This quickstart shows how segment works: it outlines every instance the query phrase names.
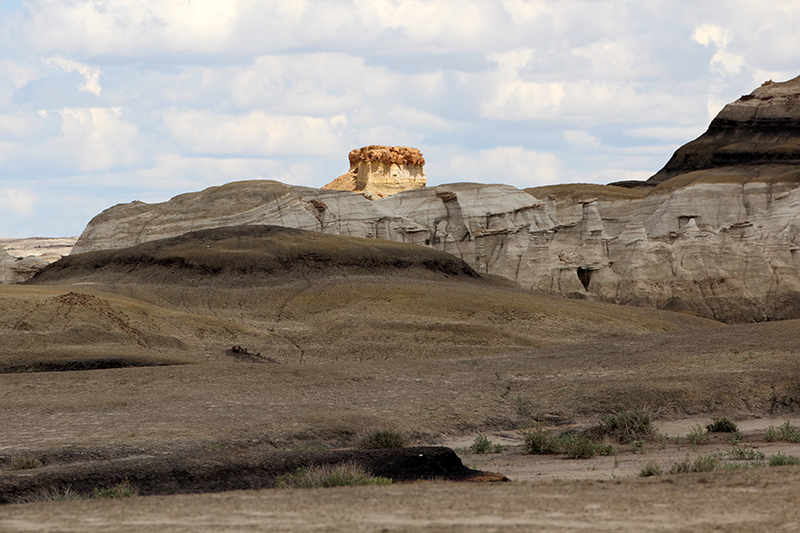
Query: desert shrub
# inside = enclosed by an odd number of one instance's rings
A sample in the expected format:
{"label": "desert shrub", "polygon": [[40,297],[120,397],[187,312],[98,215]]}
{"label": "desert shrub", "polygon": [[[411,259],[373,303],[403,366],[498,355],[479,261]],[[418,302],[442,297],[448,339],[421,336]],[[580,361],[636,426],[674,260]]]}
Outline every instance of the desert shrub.
{"label": "desert shrub", "polygon": [[765,433],[765,440],[769,442],[785,440],[786,441],[794,443],[800,442],[800,428],[791,425],[788,419],[785,423],[777,428],[769,426]]}
{"label": "desert shrub", "polygon": [[332,487],[366,485],[388,485],[392,483],[391,479],[373,476],[357,463],[347,462],[334,465],[323,465],[300,468],[294,473],[288,473],[279,477],[277,481],[277,488],[309,488]]}
{"label": "desert shrub", "polygon": [[605,440],[599,443],[595,443],[595,450],[597,455],[606,456],[616,455],[616,449],[611,443]]}
{"label": "desert shrub", "polygon": [[617,441],[623,444],[627,444],[636,440],[644,440],[650,438],[655,435],[655,429],[652,424],[652,415],[643,409],[637,408],[630,411],[622,411],[618,414],[602,417],[600,427],[590,430],[597,435],[607,437]]}
{"label": "desert shrub", "polygon": [[796,465],[800,465],[800,458],[790,455],[785,455],[779,452],[777,455],[772,455],[769,460],[768,463],[769,466],[779,466]]}
{"label": "desert shrub", "polygon": [[653,462],[648,462],[642,469],[639,474],[640,477],[658,476],[663,474],[661,467],[657,464]]}
{"label": "desert shrub", "polygon": [[20,470],[34,469],[43,466],[40,460],[34,457],[26,456],[21,456],[14,459],[11,464],[11,470],[15,471]]}
{"label": "desert shrub", "polygon": [[726,457],[732,460],[762,460],[766,457],[764,453],[750,448],[746,448],[737,446],[733,446],[730,450],[724,453]]}
{"label": "desert shrub", "polygon": [[708,432],[736,433],[739,431],[735,423],[730,420],[726,417],[720,418],[713,418],[713,422],[707,425],[706,428]]}
{"label": "desert shrub", "polygon": [[631,452],[634,453],[645,453],[644,445],[644,441],[639,440],[635,440],[630,442],[631,448]]}
{"label": "desert shrub", "polygon": [[385,449],[402,448],[407,445],[407,438],[402,434],[393,430],[375,430],[360,439],[359,447],[363,449]]}
{"label": "desert shrub", "polygon": [[694,425],[696,426],[686,435],[685,439],[689,444],[694,445],[699,445],[707,443],[709,438],[708,432],[698,425]]}
{"label": "desert shrub", "polygon": [[679,463],[675,463],[670,467],[669,474],[678,474],[691,473],[693,464],[692,463],[687,456],[685,460]]}
{"label": "desert shrub", "polygon": [[126,480],[112,487],[103,489],[97,488],[94,489],[94,496],[97,498],[125,498],[138,496],[138,490],[130,484],[129,480]]}
{"label": "desert shrub", "polygon": [[715,470],[720,464],[720,460],[717,456],[712,454],[713,455],[707,455],[696,458],[692,466],[692,472],[710,472]]}
{"label": "desert shrub", "polygon": [[560,439],[552,435],[552,430],[544,428],[543,424],[539,423],[534,426],[532,430],[523,433],[524,440],[523,447],[523,452],[530,454],[556,454],[561,453]]}
{"label": "desert shrub", "polygon": [[733,463],[727,463],[723,464],[720,468],[722,470],[729,470],[744,469],[765,467],[767,466],[766,462],[762,461],[754,461],[756,462]]}
{"label": "desert shrub", "polygon": [[541,424],[537,424],[532,430],[524,433],[523,453],[532,454],[566,454],[569,459],[587,459],[597,455],[609,456],[615,454],[616,450],[608,441],[598,442],[581,435],[574,435],[554,436],[551,430],[547,429]]}
{"label": "desert shrub", "polygon": [[476,454],[483,454],[500,453],[506,448],[502,445],[495,445],[485,436],[480,433],[470,447],[471,451]]}
{"label": "desert shrub", "polygon": [[699,456],[693,461],[690,460],[688,456],[681,462],[673,464],[668,473],[671,474],[681,474],[697,472],[710,472],[717,469],[721,466],[721,462],[719,458],[716,454],[708,454],[710,455]]}
{"label": "desert shrub", "polygon": [[561,448],[568,458],[573,459],[587,459],[593,457],[596,453],[596,444],[586,437],[574,436],[561,437]]}
{"label": "desert shrub", "polygon": [[738,431],[734,431],[736,432],[728,433],[727,438],[727,439],[729,443],[734,444],[741,442],[742,438],[742,433]]}

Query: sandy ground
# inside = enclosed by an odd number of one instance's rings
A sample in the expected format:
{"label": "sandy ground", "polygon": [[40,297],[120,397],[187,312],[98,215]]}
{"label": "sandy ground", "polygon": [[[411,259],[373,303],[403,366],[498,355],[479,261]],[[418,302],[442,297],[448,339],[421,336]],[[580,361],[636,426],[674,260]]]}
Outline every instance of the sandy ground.
{"label": "sandy ground", "polygon": [[384,487],[360,487],[331,489],[238,491],[218,494],[140,497],[124,500],[101,500],[6,506],[0,510],[0,527],[3,531],[78,532],[134,532],[377,531],[395,532],[408,531],[618,531],[780,531],[791,532],[800,530],[800,483],[796,467],[774,467],[741,472],[698,474],[626,480],[522,482],[494,484],[417,483]]}

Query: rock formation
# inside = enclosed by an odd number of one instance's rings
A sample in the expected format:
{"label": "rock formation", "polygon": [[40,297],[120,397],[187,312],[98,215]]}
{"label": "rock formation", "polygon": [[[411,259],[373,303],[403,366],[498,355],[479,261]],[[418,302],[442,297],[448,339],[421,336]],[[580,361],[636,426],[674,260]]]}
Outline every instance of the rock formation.
{"label": "rock formation", "polygon": [[766,167],[759,170],[774,176],[787,172],[796,172],[800,163],[800,76],[786,82],[778,83],[768,81],[751,93],[724,107],[711,123],[708,129],[702,136],[678,149],[663,169],[648,180],[649,184],[657,184],[680,175],[700,170],[730,167]]}
{"label": "rock formation", "polygon": [[[521,191],[509,186],[461,183],[413,189],[372,201],[351,192],[296,187],[268,181],[240,182],[183,195],[161,204],[136,203],[112,207],[91,220],[72,252],[124,247],[201,229],[242,224],[275,224],[326,233],[416,243],[458,256],[479,272],[504,276],[528,289],[610,302],[673,309],[731,322],[743,322],[800,317],[800,158],[800,146],[793,148],[800,139],[800,105],[795,108],[795,97],[800,98],[800,79],[767,85],[723,109],[705,135],[678,150],[668,165],[652,178],[648,191],[612,186],[570,184]],[[387,149],[370,147],[350,153],[354,178],[405,164],[421,170],[422,160]],[[367,192],[372,181],[370,177],[361,192]]]}
{"label": "rock formation", "polygon": [[4,284],[21,282],[29,278],[36,272],[49,263],[46,259],[31,256],[23,258],[15,258],[8,254],[4,249],[0,248],[0,283]]}
{"label": "rock formation", "polygon": [[414,148],[400,147],[377,146],[373,145],[351,151],[349,155],[350,168],[348,172],[322,188],[326,189],[358,192],[368,199],[372,200],[386,197],[403,191],[425,187],[427,179],[423,169],[425,161],[420,151]]}

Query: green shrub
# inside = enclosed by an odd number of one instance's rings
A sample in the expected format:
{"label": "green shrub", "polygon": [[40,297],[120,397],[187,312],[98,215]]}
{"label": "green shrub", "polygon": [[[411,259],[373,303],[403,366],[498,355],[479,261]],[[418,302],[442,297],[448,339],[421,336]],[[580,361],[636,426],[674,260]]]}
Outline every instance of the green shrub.
{"label": "green shrub", "polygon": [[531,431],[523,433],[524,437],[523,452],[530,454],[566,454],[569,459],[586,459],[598,455],[608,456],[616,453],[615,448],[608,441],[597,442],[585,436],[579,435],[565,435],[560,437],[552,435],[552,430],[547,429],[541,424],[537,424]]}
{"label": "green shrub", "polygon": [[350,462],[333,465],[323,465],[300,468],[294,473],[285,474],[279,477],[276,484],[278,488],[312,488],[369,485],[388,485],[392,483],[391,479],[373,476],[357,463]]}
{"label": "green shrub", "polygon": [[785,455],[780,452],[776,455],[771,456],[768,462],[768,466],[779,466],[796,465],[800,465],[800,458],[790,455]]}
{"label": "green shrub", "polygon": [[786,441],[794,443],[800,442],[800,428],[791,425],[788,419],[784,424],[776,428],[769,426],[765,433],[765,440],[769,442],[785,440]]}
{"label": "green shrub", "polygon": [[593,457],[596,452],[596,443],[585,437],[573,436],[561,437],[561,448],[568,458],[573,459],[587,459]]}
{"label": "green shrub", "polygon": [[661,467],[657,464],[653,462],[648,462],[642,470],[640,471],[639,476],[642,477],[658,476],[663,474]]}
{"label": "green shrub", "polygon": [[710,472],[717,469],[722,464],[718,456],[714,454],[708,454],[710,455],[700,456],[693,461],[691,461],[687,456],[685,460],[679,463],[674,463],[668,472],[671,474],[680,474],[698,472]]}
{"label": "green shrub", "polygon": [[734,446],[723,455],[732,460],[762,460],[766,457],[764,453],[750,448],[745,448],[737,446]]}
{"label": "green shrub", "polygon": [[645,453],[644,444],[644,442],[640,440],[635,440],[630,442],[631,448],[631,452],[634,453]]}
{"label": "green shrub", "polygon": [[125,498],[138,496],[138,490],[130,484],[128,480],[126,480],[121,483],[109,488],[104,489],[94,488],[94,496],[97,498]]}
{"label": "green shrub", "polygon": [[652,415],[641,408],[637,408],[630,411],[622,411],[615,415],[610,415],[602,418],[600,426],[593,431],[602,436],[608,437],[623,444],[627,444],[636,440],[644,440],[655,436],[655,429],[652,424]]}
{"label": "green shrub", "polygon": [[360,441],[359,447],[363,449],[385,449],[402,448],[407,445],[407,438],[399,432],[392,430],[376,430],[364,436]]}
{"label": "green shrub", "polygon": [[34,457],[26,456],[21,456],[14,459],[11,464],[11,470],[15,471],[20,470],[34,469],[43,466],[40,460]]}
{"label": "green shrub", "polygon": [[552,430],[544,428],[543,424],[539,423],[534,426],[532,430],[523,433],[524,440],[523,447],[523,452],[529,454],[556,454],[561,453],[560,440],[552,435]]}
{"label": "green shrub", "polygon": [[730,420],[726,417],[721,418],[713,418],[713,422],[707,425],[706,428],[708,432],[737,433],[738,429],[735,423]]}
{"label": "green shrub", "polygon": [[698,425],[697,424],[685,438],[688,443],[692,445],[699,445],[704,444],[708,442],[709,438],[708,432]]}
{"label": "green shrub", "polygon": [[482,454],[501,453],[506,448],[502,445],[495,445],[485,436],[480,433],[470,447],[471,451],[476,454]]}
{"label": "green shrub", "polygon": [[718,457],[714,455],[704,455],[706,456],[701,456],[695,459],[692,468],[692,472],[709,472],[713,471],[720,465],[720,461]]}
{"label": "green shrub", "polygon": [[744,469],[765,467],[767,466],[766,462],[762,461],[754,461],[756,462],[734,463],[727,463],[723,464],[720,468],[722,470],[729,470]]}

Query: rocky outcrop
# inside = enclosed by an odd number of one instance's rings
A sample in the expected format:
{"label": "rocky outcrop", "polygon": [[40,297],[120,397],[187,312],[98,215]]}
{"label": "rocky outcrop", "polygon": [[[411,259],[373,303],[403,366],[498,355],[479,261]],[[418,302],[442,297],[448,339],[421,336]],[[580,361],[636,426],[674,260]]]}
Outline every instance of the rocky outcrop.
{"label": "rocky outcrop", "polygon": [[23,258],[12,257],[4,250],[0,248],[0,283],[5,284],[20,282],[30,278],[39,270],[49,263],[46,259],[31,256]]}
{"label": "rocky outcrop", "polygon": [[800,76],[786,82],[778,83],[768,81],[752,92],[725,106],[711,123],[708,129],[702,136],[678,149],[662,170],[647,181],[652,184],[658,184],[679,175],[699,170],[729,167],[756,166],[768,165],[772,168],[761,171],[774,176],[796,169],[800,161]]}
{"label": "rocky outcrop", "polygon": [[33,237],[31,238],[10,238],[0,239],[0,247],[14,257],[28,257],[32,256],[42,258],[49,262],[53,262],[64,256],[69,254],[78,237],[43,238],[41,237]]}
{"label": "rocky outcrop", "polygon": [[[800,80],[768,85],[724,108],[704,136],[680,149],[646,191],[624,187],[570,184],[521,191],[510,186],[465,183],[416,188],[372,201],[357,193],[290,186],[270,181],[239,182],[180,196],[161,204],[134,203],[112,207],[91,220],[72,252],[124,247],[201,229],[244,224],[271,224],[341,235],[383,239],[429,246],[460,257],[478,272],[504,276],[526,288],[573,297],[677,310],[730,322],[745,322],[800,317],[800,160],[794,163],[794,130],[800,131],[800,108],[793,99]],[[350,153],[354,179],[363,172],[405,164],[422,168],[422,157],[372,146]]]}
{"label": "rocky outcrop", "polygon": [[369,200],[383,198],[407,190],[417,189],[426,186],[427,179],[423,169],[425,161],[420,151],[414,148],[400,147],[377,146],[373,145],[351,151],[349,155],[350,168],[348,172],[327,185],[323,186],[323,189],[350,191],[359,193]]}
{"label": "rocky outcrop", "polygon": [[618,303],[676,309],[731,322],[756,321],[800,316],[800,189],[788,182],[767,183],[743,174],[727,182],[697,180],[676,189],[665,183],[643,198],[637,191],[594,185],[560,186],[561,200],[553,194],[540,194],[544,200],[509,186],[466,183],[421,188],[372,202],[355,193],[296,187],[268,181],[239,182],[177,197],[166,203],[149,205],[138,202],[112,207],[91,220],[72,252],[121,248],[202,229],[245,224],[278,225],[338,235],[382,239],[428,246],[460,257],[479,272],[504,276],[531,290]]}

